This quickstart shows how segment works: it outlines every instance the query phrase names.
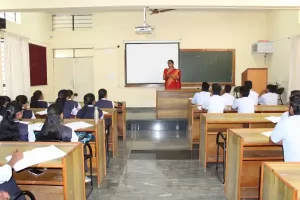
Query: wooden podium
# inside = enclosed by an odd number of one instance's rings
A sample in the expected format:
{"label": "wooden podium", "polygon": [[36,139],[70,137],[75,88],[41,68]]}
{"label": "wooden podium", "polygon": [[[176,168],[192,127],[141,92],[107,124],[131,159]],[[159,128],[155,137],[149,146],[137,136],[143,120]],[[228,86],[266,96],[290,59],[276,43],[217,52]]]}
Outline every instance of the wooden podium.
{"label": "wooden podium", "polygon": [[268,76],[268,72],[267,68],[247,68],[242,74],[242,78],[241,76],[242,83],[240,84],[244,85],[244,82],[248,80],[251,80],[253,85],[252,89],[258,93],[260,93],[266,88],[267,84]]}

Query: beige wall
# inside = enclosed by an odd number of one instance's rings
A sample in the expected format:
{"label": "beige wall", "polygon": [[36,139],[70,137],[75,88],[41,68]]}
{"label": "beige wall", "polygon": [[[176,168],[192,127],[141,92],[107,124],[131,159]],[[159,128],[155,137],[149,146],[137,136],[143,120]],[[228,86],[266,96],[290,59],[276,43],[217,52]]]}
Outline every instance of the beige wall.
{"label": "beige wall", "polygon": [[[134,31],[134,27],[142,24],[143,18],[142,12],[111,12],[97,13],[93,15],[94,28],[89,31],[55,31],[51,40],[51,46],[54,48],[68,48],[95,47],[94,54],[94,84],[95,92],[102,87],[108,89],[110,99],[127,101],[129,107],[155,107],[156,103],[156,88],[125,88],[124,85],[124,40],[181,40],[181,48],[232,48],[236,49],[236,84],[240,84],[241,73],[248,67],[265,67],[263,55],[252,54],[251,49],[251,45],[258,40],[263,39],[268,39],[267,23],[268,12],[264,11],[194,11],[190,12],[173,12],[150,16],[147,22],[155,27],[154,36],[136,35]],[[118,49],[114,48],[118,45],[122,46]],[[140,66],[143,67],[143,62]]]}
{"label": "beige wall", "polygon": [[[268,16],[269,20],[269,28],[268,28],[270,35],[270,39],[276,41],[273,43],[274,47],[274,52],[270,59],[269,76],[269,82],[273,82],[273,83],[277,82],[283,86],[287,92],[288,88],[289,75],[290,43],[292,41],[287,38],[293,36],[299,33],[300,28],[299,23],[299,11],[293,10],[278,10],[276,11],[271,11]],[[284,97],[286,99],[288,95],[285,92]]]}
{"label": "beige wall", "polygon": [[[19,24],[13,23],[7,20],[7,26],[6,31],[12,33],[20,35],[29,39],[29,42],[35,44],[47,47],[47,65],[48,81],[48,85],[46,86],[31,87],[32,92],[38,89],[42,90],[47,98],[52,96],[53,84],[53,52],[50,43],[50,38],[52,31],[52,18],[50,14],[38,13],[21,13],[21,23]],[[0,79],[3,77],[1,75]]]}

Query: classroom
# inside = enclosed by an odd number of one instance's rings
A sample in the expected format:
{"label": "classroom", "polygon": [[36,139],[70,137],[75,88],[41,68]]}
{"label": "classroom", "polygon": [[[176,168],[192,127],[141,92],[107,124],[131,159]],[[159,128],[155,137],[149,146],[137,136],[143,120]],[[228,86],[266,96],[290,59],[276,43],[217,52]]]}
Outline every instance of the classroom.
{"label": "classroom", "polygon": [[70,1],[2,0],[0,4],[0,61],[0,200],[50,199],[79,200],[149,200],[181,200],[185,199],[222,200],[258,199],[263,200],[300,200],[300,179],[298,170],[300,166],[300,148],[297,143],[299,134],[300,112],[300,0],[254,0],[250,1],[228,0],[176,0],[171,2],[167,0],[86,1],[76,0]]}

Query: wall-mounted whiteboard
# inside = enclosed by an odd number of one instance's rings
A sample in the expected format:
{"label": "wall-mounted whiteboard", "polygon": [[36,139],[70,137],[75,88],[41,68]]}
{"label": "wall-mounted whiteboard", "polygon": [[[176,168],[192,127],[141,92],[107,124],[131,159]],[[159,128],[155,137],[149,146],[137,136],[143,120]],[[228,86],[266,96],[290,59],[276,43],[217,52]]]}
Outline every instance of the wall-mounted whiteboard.
{"label": "wall-mounted whiteboard", "polygon": [[126,61],[125,65],[126,72],[125,76],[126,85],[137,84],[135,85],[144,84],[157,84],[164,83],[163,76],[163,71],[167,66],[167,61],[170,59],[174,61],[175,68],[179,68],[179,42],[155,42],[151,43],[126,43],[125,46],[126,54],[125,52]]}

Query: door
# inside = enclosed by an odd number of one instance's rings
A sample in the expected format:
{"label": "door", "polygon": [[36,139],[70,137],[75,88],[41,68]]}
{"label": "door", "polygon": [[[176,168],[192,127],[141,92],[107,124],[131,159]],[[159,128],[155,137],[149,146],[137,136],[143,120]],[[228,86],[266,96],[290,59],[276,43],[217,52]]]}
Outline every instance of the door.
{"label": "door", "polygon": [[[73,58],[75,59],[74,64],[74,92],[78,93],[78,97],[74,100],[81,102],[83,102],[83,98],[85,94],[90,93],[94,93],[93,66],[93,58],[89,57],[90,58]],[[97,100],[97,95],[96,98]]]}

